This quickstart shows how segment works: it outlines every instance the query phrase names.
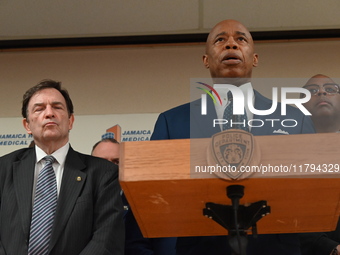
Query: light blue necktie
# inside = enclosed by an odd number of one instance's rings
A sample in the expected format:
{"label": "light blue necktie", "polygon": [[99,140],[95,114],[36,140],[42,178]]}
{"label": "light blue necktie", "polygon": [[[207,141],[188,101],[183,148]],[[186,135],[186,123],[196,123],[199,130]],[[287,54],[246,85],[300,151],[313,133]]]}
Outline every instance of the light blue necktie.
{"label": "light blue necktie", "polygon": [[55,160],[54,156],[46,156],[44,158],[46,162],[38,177],[35,196],[32,217],[30,233],[29,245],[28,252],[29,255],[43,255],[48,254],[49,243],[53,225],[55,213],[57,205],[57,189],[56,178],[54,170],[52,165]]}
{"label": "light blue necktie", "polygon": [[[222,131],[229,129],[241,129],[249,132],[248,126],[247,121],[248,123],[246,111],[245,112],[243,115],[233,115],[233,97],[231,92],[230,90],[227,94],[229,103],[225,110],[224,109],[223,119],[227,120],[227,123],[223,124],[222,129],[224,130]],[[238,123],[245,123],[245,125],[241,124]],[[233,123],[231,127],[231,122]],[[233,124],[236,123],[238,124]]]}

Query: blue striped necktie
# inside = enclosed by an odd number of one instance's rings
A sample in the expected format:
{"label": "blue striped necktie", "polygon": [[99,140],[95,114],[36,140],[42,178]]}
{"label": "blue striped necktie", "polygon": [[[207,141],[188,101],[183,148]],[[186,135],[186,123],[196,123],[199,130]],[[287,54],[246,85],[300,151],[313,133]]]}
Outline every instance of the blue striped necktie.
{"label": "blue striped necktie", "polygon": [[[227,94],[229,103],[225,110],[224,109],[223,119],[227,120],[227,123],[223,124],[222,129],[224,130],[222,131],[229,129],[241,129],[249,132],[248,125],[248,121],[246,111],[245,111],[243,115],[233,115],[233,97],[231,92],[230,90]],[[233,123],[231,127],[231,122]],[[242,124],[239,123],[244,123],[244,125]]]}
{"label": "blue striped necktie", "polygon": [[44,157],[46,163],[41,171],[38,176],[33,208],[29,242],[28,255],[43,255],[48,254],[49,243],[56,209],[57,205],[57,190],[56,177],[52,165],[55,160],[54,156],[48,156]]}

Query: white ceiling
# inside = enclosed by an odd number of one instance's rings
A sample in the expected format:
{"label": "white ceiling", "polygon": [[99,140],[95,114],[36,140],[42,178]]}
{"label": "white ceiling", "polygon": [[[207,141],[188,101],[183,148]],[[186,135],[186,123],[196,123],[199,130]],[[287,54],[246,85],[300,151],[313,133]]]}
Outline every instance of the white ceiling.
{"label": "white ceiling", "polygon": [[242,22],[252,31],[308,30],[313,29],[340,29],[340,0],[334,0],[212,0],[0,0],[0,40],[88,37],[137,35],[205,33],[216,23],[224,19],[236,19]]}

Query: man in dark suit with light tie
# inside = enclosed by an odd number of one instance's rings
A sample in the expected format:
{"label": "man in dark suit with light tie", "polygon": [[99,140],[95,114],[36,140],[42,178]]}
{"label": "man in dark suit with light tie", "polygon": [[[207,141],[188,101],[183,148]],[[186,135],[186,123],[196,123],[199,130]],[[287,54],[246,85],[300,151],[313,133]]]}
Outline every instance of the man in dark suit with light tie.
{"label": "man in dark suit with light tie", "polygon": [[120,189],[117,166],[105,160],[82,154],[73,150],[69,143],[69,132],[72,128],[74,119],[72,102],[67,91],[61,88],[60,83],[52,80],[43,80],[37,85],[31,88],[24,94],[22,108],[23,124],[28,133],[33,135],[35,147],[17,150],[0,158],[0,255],[34,255],[38,254],[65,255],[87,254],[89,255],[124,254],[124,241],[123,208],[120,196]]}
{"label": "man in dark suit with light tie", "polygon": [[[203,63],[209,70],[214,83],[226,83],[237,86],[246,96],[248,91],[253,91],[252,100],[255,110],[266,110],[271,108],[273,102],[252,89],[251,83],[252,69],[258,65],[258,56],[255,52],[252,37],[247,28],[239,22],[234,20],[224,20],[216,25],[211,31],[206,41],[206,52],[203,58]],[[201,115],[201,100],[179,106],[160,114],[157,121],[151,138],[152,140],[198,138],[207,138],[222,130],[222,125],[213,126],[213,119],[224,119],[224,110],[230,102],[227,95],[229,90],[216,90],[224,100],[221,105],[214,105],[212,101],[207,100],[207,115]],[[263,125],[259,127],[245,127],[255,135],[279,135],[309,133],[315,133],[314,128],[310,118],[306,116],[297,108],[287,107],[287,115],[282,117],[279,104],[276,111],[266,116],[252,114],[246,106],[246,114],[248,119],[258,119],[263,121]],[[280,235],[259,235],[256,239],[250,236],[248,240],[247,255],[296,255],[300,254],[298,238],[296,234],[282,234]],[[178,255],[202,255],[209,254],[220,255],[231,254],[226,236],[211,236],[209,237],[178,237],[176,249]],[[283,127],[281,121],[284,119],[294,119],[297,123],[288,127]],[[266,122],[265,119],[275,119],[280,121]]]}

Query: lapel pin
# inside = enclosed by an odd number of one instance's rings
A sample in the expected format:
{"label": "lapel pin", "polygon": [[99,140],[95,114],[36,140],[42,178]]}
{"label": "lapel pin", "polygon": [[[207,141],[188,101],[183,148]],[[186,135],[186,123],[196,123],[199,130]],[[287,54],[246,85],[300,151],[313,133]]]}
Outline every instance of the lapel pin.
{"label": "lapel pin", "polygon": [[77,181],[81,181],[82,179],[79,175],[76,179]]}

